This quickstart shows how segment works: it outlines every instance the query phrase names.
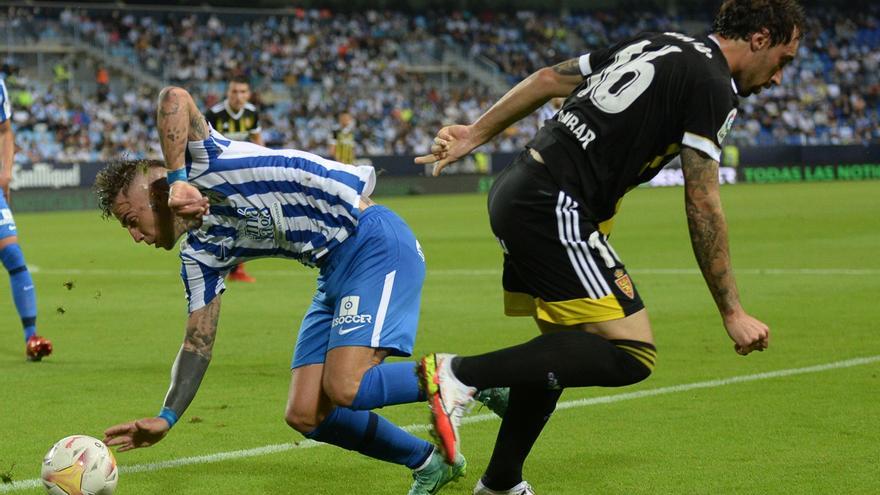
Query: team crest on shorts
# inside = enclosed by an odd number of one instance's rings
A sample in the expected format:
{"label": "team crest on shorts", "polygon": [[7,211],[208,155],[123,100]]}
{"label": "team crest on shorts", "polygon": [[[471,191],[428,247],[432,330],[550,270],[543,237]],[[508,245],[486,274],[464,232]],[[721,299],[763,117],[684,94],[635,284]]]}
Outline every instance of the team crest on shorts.
{"label": "team crest on shorts", "polygon": [[625,295],[631,299],[634,299],[635,294],[633,285],[630,278],[626,272],[622,269],[618,269],[614,271],[615,283],[618,287]]}

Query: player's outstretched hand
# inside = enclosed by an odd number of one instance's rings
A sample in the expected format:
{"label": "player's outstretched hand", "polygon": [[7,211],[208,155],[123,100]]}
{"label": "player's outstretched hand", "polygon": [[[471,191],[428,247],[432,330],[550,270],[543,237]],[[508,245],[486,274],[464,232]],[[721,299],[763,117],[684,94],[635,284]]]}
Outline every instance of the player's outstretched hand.
{"label": "player's outstretched hand", "polygon": [[158,417],[151,417],[117,425],[109,428],[104,433],[105,437],[103,442],[110,447],[119,446],[118,451],[122,452],[133,449],[152,446],[166,436],[170,428],[166,420]]}
{"label": "player's outstretched hand", "polygon": [[443,128],[438,132],[431,147],[431,153],[426,155],[419,156],[415,158],[415,163],[424,165],[434,163],[433,175],[438,176],[443,168],[465,156],[469,153],[481,143],[475,142],[471,126],[461,125],[452,125]]}
{"label": "player's outstretched hand", "polygon": [[769,328],[766,324],[744,312],[741,312],[724,319],[724,325],[730,337],[735,342],[734,349],[739,355],[746,355],[754,351],[762,351],[768,348],[769,344],[770,334]]}
{"label": "player's outstretched hand", "polygon": [[209,203],[207,198],[202,195],[198,188],[184,181],[176,181],[170,187],[168,205],[175,214],[185,219],[192,220],[199,219],[204,215],[209,213]]}

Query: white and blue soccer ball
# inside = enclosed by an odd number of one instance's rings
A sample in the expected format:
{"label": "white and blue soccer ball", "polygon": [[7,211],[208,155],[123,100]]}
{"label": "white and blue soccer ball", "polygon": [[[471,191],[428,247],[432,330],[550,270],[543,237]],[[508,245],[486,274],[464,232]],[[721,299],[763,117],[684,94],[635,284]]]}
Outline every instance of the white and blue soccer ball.
{"label": "white and blue soccer ball", "polygon": [[113,495],[118,481],[118,470],[115,459],[110,449],[101,441],[93,437],[82,435],[74,435],[59,440],[43,458],[41,477],[48,494],[56,495]]}

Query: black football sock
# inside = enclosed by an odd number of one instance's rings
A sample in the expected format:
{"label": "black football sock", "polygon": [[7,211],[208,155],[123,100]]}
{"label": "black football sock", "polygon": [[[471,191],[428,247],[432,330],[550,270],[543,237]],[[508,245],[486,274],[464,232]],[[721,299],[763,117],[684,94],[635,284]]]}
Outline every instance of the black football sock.
{"label": "black football sock", "polygon": [[467,385],[475,387],[480,390],[493,387],[519,387],[551,389],[586,386],[622,386],[639,382],[651,374],[657,352],[653,345],[641,342],[617,340],[611,341],[584,331],[572,330],[541,335],[526,343],[476,356],[455,358],[452,363],[452,369],[457,378]]}
{"label": "black football sock", "polygon": [[506,491],[522,481],[522,470],[525,460],[547,421],[550,417],[562,392],[561,390],[553,390],[518,387],[511,389],[508,408],[501,424],[490,463],[482,479],[484,486],[496,491]]}

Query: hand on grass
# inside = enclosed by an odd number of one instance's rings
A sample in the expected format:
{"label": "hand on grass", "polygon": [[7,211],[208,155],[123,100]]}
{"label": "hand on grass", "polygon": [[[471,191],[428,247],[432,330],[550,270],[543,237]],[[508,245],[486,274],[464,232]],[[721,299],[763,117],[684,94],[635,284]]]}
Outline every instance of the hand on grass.
{"label": "hand on grass", "polygon": [[735,342],[734,349],[739,355],[746,355],[754,351],[762,351],[768,348],[769,344],[770,334],[769,328],[766,324],[744,312],[741,312],[731,316],[724,318],[724,325],[730,337]]}
{"label": "hand on grass", "polygon": [[159,417],[150,417],[134,421],[117,425],[109,428],[104,432],[105,437],[103,442],[110,447],[119,446],[118,451],[122,452],[133,449],[151,446],[163,439],[170,429],[168,422],[164,419]]}

